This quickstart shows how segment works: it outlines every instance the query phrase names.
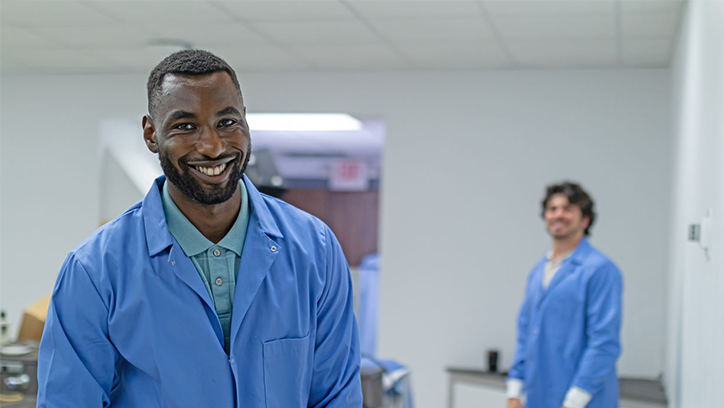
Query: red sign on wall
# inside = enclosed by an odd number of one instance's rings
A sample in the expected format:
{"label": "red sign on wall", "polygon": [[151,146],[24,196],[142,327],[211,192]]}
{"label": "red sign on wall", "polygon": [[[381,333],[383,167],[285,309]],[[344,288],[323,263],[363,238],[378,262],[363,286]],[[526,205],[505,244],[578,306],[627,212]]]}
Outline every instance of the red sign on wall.
{"label": "red sign on wall", "polygon": [[335,191],[364,191],[368,189],[369,181],[368,182],[367,166],[365,162],[357,160],[340,160],[333,162],[330,174],[329,185],[330,190]]}

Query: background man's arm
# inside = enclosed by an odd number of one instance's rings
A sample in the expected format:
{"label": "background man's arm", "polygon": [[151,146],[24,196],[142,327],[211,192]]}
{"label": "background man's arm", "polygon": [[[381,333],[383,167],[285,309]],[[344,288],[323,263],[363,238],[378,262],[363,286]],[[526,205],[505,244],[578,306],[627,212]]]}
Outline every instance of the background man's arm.
{"label": "background man's arm", "polygon": [[38,364],[38,378],[39,386],[37,408],[73,407],[78,408],[98,408],[110,405],[110,392],[113,382],[118,354],[108,337],[108,309],[90,276],[74,255],[70,254],[66,259],[62,267],[52,295],[40,348]]}
{"label": "background man's arm", "polygon": [[616,362],[621,352],[619,335],[621,326],[622,314],[622,295],[623,283],[621,273],[614,265],[610,263],[594,273],[588,284],[587,291],[587,324],[586,328],[588,343],[573,381],[572,388],[567,397],[566,407],[578,408],[586,405],[588,401],[578,398],[583,404],[577,403],[571,394],[580,395],[573,389],[577,388],[593,396],[603,388],[606,377],[615,370]]}
{"label": "background man's arm", "polygon": [[[517,340],[513,363],[509,371],[508,378],[506,382],[506,394],[509,399],[521,399],[524,390],[526,346],[528,337],[529,315],[529,311],[531,299],[529,299],[528,290],[532,276],[531,274],[526,285],[526,290],[524,300],[519,312],[517,323]],[[513,406],[518,406],[519,401],[512,401]]]}
{"label": "background man's arm", "polygon": [[322,408],[343,407],[362,407],[362,396],[359,370],[360,356],[358,329],[353,310],[353,292],[348,264],[337,240],[331,231],[326,227],[326,279],[322,295],[318,301],[317,326],[312,383],[308,407]]}

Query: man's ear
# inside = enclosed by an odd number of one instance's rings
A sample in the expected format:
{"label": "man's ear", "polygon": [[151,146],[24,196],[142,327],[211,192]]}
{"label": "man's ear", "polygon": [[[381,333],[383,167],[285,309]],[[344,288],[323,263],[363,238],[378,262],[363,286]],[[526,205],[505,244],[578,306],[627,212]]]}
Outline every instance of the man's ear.
{"label": "man's ear", "polygon": [[155,126],[152,118],[148,115],[144,115],[142,120],[143,134],[144,140],[148,149],[154,153],[158,153],[158,148],[155,131]]}
{"label": "man's ear", "polygon": [[588,216],[583,216],[582,219],[582,226],[584,230],[589,226],[590,226],[590,222],[591,218]]}

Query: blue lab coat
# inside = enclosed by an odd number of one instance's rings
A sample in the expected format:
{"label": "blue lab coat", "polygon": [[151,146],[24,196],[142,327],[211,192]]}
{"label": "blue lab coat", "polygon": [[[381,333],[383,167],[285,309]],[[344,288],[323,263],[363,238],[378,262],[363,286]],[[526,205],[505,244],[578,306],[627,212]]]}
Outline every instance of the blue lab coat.
{"label": "blue lab coat", "polygon": [[225,408],[361,407],[360,359],[357,326],[353,312],[353,294],[347,262],[334,235],[321,221],[279,200],[261,194],[245,177],[251,208],[251,215],[238,276],[231,325],[230,354],[225,354],[223,332],[211,298],[190,258],[186,256],[167,228],[159,191],[166,178],[158,178],[145,198],[116,219],[103,226],[70,253],[63,264],[52,296],[38,358],[38,407],[202,407]]}
{"label": "blue lab coat", "polygon": [[622,311],[622,277],[618,268],[584,238],[570,257],[564,261],[545,291],[542,286],[546,258],[542,259],[533,269],[528,278],[525,297],[518,319],[518,339],[513,363],[508,377],[521,379],[524,383],[527,394],[526,408],[561,408],[567,391],[573,386],[579,387],[593,396],[586,408],[614,408],[618,406],[618,383],[616,371],[616,362],[621,352],[619,336]]}

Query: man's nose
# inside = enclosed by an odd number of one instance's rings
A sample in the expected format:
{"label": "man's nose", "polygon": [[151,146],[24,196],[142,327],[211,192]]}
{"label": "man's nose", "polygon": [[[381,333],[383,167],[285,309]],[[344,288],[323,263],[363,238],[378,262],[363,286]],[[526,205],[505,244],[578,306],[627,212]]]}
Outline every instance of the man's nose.
{"label": "man's nose", "polygon": [[219,157],[226,149],[226,141],[212,128],[204,127],[196,144],[196,149],[199,153],[211,158]]}

